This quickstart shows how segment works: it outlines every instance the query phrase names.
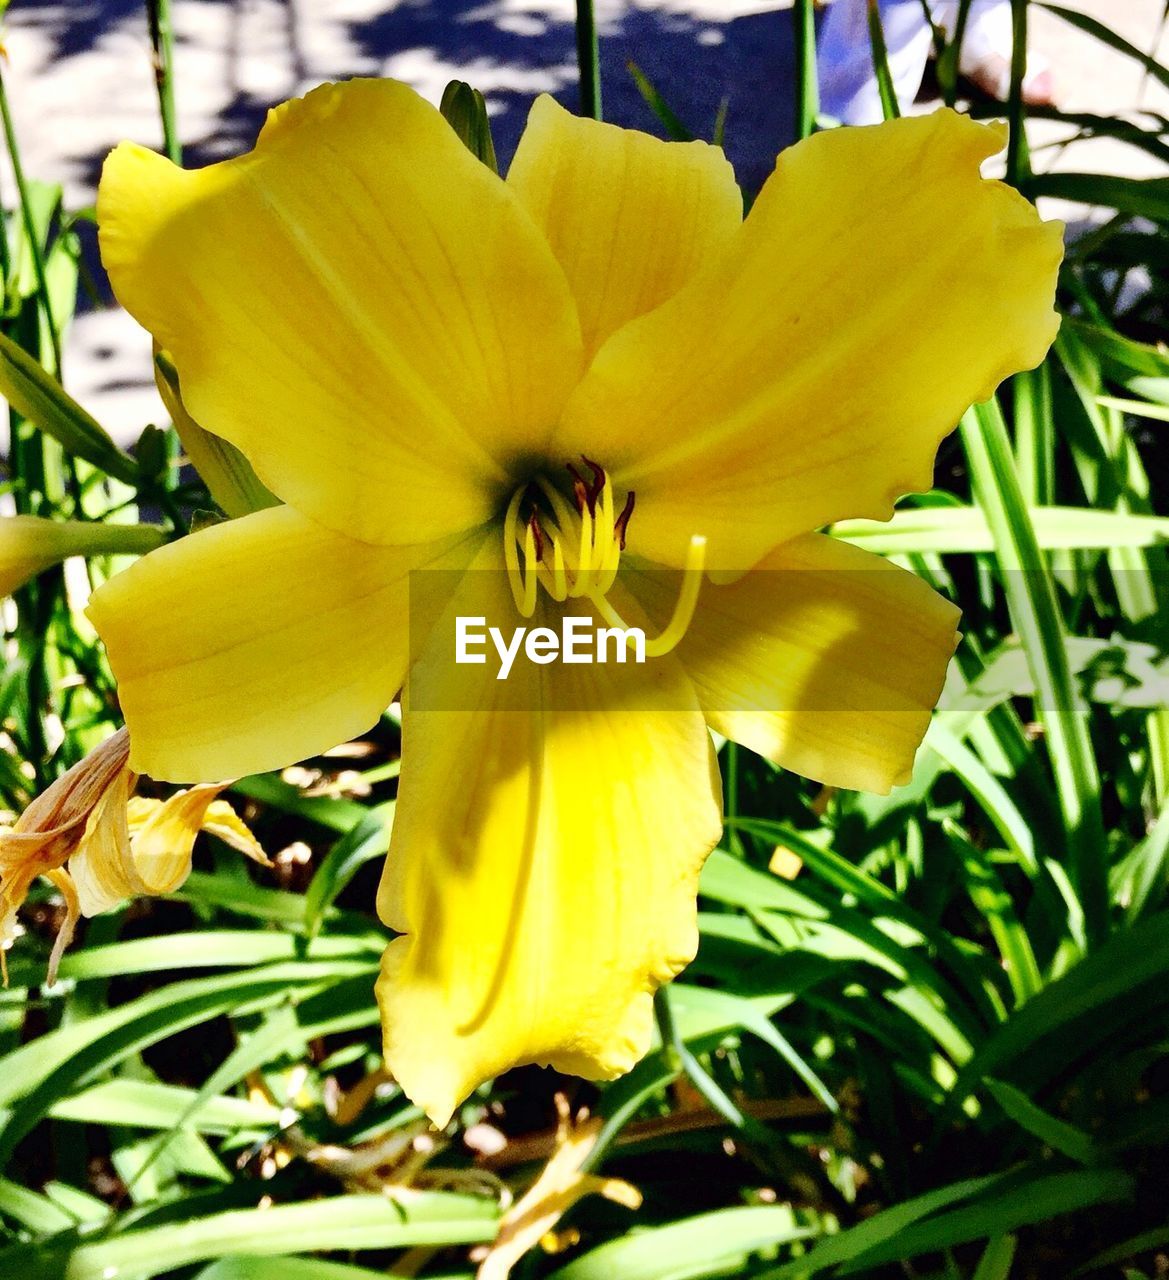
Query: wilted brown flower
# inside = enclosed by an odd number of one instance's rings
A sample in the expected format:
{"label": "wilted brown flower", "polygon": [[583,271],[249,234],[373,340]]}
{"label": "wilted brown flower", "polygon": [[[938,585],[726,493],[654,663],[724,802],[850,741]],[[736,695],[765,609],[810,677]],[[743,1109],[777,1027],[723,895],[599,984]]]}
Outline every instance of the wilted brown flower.
{"label": "wilted brown flower", "polygon": [[229,783],[205,784],[181,791],[165,800],[134,796],[138,778],[129,768],[129,736],[124,727],[98,746],[32,802],[10,830],[0,831],[0,963],[14,932],[16,914],[36,879],[43,875],[59,889],[65,900],[66,918],[58,934],[49,962],[48,981],[54,980],[61,955],[71,939],[80,915],[97,915],[129,897],[173,893],[190,873],[194,841],[200,830],[208,830],[253,860],[268,866],[268,860],[256,838],[226,802],[217,798]]}

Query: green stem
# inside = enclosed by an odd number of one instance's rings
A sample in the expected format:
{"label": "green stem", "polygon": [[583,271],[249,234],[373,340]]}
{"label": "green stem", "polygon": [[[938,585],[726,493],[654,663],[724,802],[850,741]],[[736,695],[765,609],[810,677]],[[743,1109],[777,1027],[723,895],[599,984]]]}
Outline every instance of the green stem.
{"label": "green stem", "polygon": [[23,225],[30,247],[39,300],[44,312],[52,350],[54,376],[60,381],[62,366],[60,336],[52,312],[44,258],[33,220],[27,185],[22,165],[3,75],[0,71],[0,117],[19,198]]}
{"label": "green stem", "polygon": [[878,0],[868,0],[868,24],[874,73],[877,81],[883,116],[886,120],[898,118],[901,114],[888,61],[887,47],[884,36]]}
{"label": "green stem", "polygon": [[793,13],[796,55],[797,97],[797,138],[802,139],[812,135],[819,110],[819,104],[814,7],[813,0],[796,0]]}
{"label": "green stem", "polygon": [[154,495],[171,523],[176,533],[182,537],[189,532],[189,525],[179,508],[170,490],[160,486]]}
{"label": "green stem", "polygon": [[939,55],[937,61],[937,70],[939,85],[945,105],[954,107],[957,96],[957,85],[961,52],[970,8],[971,0],[960,0],[952,38]]}
{"label": "green stem", "polygon": [[174,85],[174,35],[171,17],[170,0],[146,0],[157,93],[163,132],[165,154],[177,165],[182,165],[182,149],[178,134]]}
{"label": "green stem", "polygon": [[9,241],[8,220],[8,212],[4,204],[2,196],[0,196],[0,275],[2,275],[2,309],[6,316],[8,290],[12,277],[11,250]]}
{"label": "green stem", "polygon": [[1027,52],[1027,26],[1028,0],[1011,0],[1012,14],[1012,45],[1010,90],[1008,101],[1009,132],[1006,177],[1011,186],[1020,187],[1028,176],[1029,165],[1024,122],[1023,83],[1026,74]]}
{"label": "green stem", "polygon": [[580,86],[580,111],[583,116],[598,120],[602,119],[602,107],[598,39],[593,0],[576,0],[576,39]]}

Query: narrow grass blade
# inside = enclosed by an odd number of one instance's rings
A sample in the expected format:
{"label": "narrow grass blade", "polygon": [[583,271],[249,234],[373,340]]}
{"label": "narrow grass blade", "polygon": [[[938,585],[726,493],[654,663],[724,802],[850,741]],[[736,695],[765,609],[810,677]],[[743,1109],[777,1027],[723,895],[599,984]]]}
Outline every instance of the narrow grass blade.
{"label": "narrow grass blade", "polygon": [[1106,932],[1108,907],[1105,834],[1100,804],[1100,784],[1088,731],[1085,707],[1072,677],[1065,641],[1065,630],[1048,567],[1043,557],[1019,484],[1007,431],[997,401],[993,399],[967,412],[960,428],[976,498],[993,532],[1004,588],[1013,623],[1022,640],[1037,689],[1037,705],[1044,724],[1068,846],[1069,871],[1082,902],[1089,941],[1099,941]]}

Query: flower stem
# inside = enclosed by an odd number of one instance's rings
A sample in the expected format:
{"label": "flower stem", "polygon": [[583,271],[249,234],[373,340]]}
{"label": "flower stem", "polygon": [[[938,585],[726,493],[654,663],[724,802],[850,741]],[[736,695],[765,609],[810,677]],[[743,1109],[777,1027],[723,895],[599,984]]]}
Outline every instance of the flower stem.
{"label": "flower stem", "polygon": [[173,68],[174,60],[174,35],[171,17],[170,0],[146,0],[154,69],[163,133],[165,155],[178,166],[182,164],[182,149],[177,126]]}
{"label": "flower stem", "polygon": [[23,226],[29,245],[39,300],[44,313],[53,359],[52,373],[59,380],[61,376],[62,362],[60,335],[52,311],[44,258],[32,214],[28,186],[25,178],[4,79],[0,72],[0,118],[19,199]]}
{"label": "flower stem", "polygon": [[813,0],[796,0],[793,12],[796,55],[797,115],[797,138],[804,139],[812,134],[819,109],[819,104],[814,7]]}
{"label": "flower stem", "polygon": [[593,0],[576,0],[576,38],[580,85],[580,111],[583,116],[598,120],[602,119],[602,110],[598,39]]}
{"label": "flower stem", "polygon": [[1026,73],[1027,53],[1027,24],[1028,0],[1011,0],[1012,16],[1012,47],[1010,88],[1008,102],[1009,132],[1006,171],[1007,181],[1018,189],[1028,177],[1029,165],[1024,122],[1023,84]]}

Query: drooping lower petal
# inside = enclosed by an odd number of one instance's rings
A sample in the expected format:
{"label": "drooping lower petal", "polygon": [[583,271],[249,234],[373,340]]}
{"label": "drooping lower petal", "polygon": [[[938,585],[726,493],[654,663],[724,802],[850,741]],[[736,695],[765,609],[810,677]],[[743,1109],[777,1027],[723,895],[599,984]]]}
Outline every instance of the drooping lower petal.
{"label": "drooping lower petal", "polygon": [[[697,944],[695,902],[698,869],[720,833],[720,807],[710,739],[691,689],[672,655],[646,666],[534,664],[519,659],[505,682],[496,679],[493,666],[452,667],[448,645],[411,674],[404,717],[402,785],[378,907],[384,922],[405,935],[389,943],[378,988],[388,1066],[408,1094],[440,1125],[481,1081],[519,1063],[538,1062],[592,1078],[610,1078],[628,1069],[649,1047],[652,991],[689,961]],[[518,619],[502,571],[472,572],[450,608],[462,616],[481,616],[511,631]],[[538,610],[531,624],[554,624],[558,615],[550,604]]]}
{"label": "drooping lower petal", "polygon": [[726,248],[742,220],[742,198],[732,169],[721,149],[702,142],[668,143],[640,132],[573,116],[544,94],[534,104],[506,180],[543,230],[566,275],[578,305],[587,359],[619,327],[663,303]]}
{"label": "drooping lower petal", "polygon": [[436,110],[403,84],[388,80],[356,80],[322,87],[272,113],[253,152],[197,171],[184,171],[141,147],[123,143],[106,161],[97,202],[102,256],[119,300],[174,358],[186,408],[201,427],[238,445],[272,492],[328,526],[375,542],[409,544],[469,527],[490,515],[511,459],[542,444],[580,370],[580,331],[566,282],[546,243],[504,183],[470,154]]}
{"label": "drooping lower petal", "polygon": [[944,109],[933,115],[820,133],[783,153],[731,249],[669,302],[615,334],[597,356],[568,407],[557,441],[566,457],[581,449],[604,462],[619,487],[637,491],[637,518],[631,529],[631,551],[662,563],[680,564],[691,534],[707,536],[711,566],[744,571],[780,542],[849,515],[888,519],[897,495],[930,487],[936,446],[972,402],[987,397],[1004,377],[1041,361],[1059,323],[1051,305],[1063,243],[1059,223],[1041,223],[1033,207],[1007,186],[980,178],[981,162],[1002,147],[1002,133]]}
{"label": "drooping lower petal", "polygon": [[[959,611],[919,578],[878,557],[823,535],[809,534],[777,547],[753,570],[729,586],[706,585],[693,620],[677,651],[713,728],[791,770],[826,784],[884,794],[907,781],[955,646]],[[673,574],[651,570],[636,575],[630,586],[653,617],[669,613]]]}
{"label": "drooping lower petal", "polygon": [[411,570],[442,556],[453,543],[398,548],[371,546],[330,532],[282,506],[208,528],[146,557],[96,591],[88,612],[107,646],[132,742],[132,767],[157,779],[181,782],[216,781],[285,766],[369,729],[400,687],[408,662],[408,576]]}
{"label": "drooping lower petal", "polygon": [[93,917],[132,897],[164,895],[178,890],[190,874],[195,841],[201,830],[215,834],[257,862],[270,865],[258,841],[226,801],[218,799],[224,784],[205,784],[182,790],[164,800],[131,794],[133,777],[127,770],[116,787],[111,788],[91,817],[85,836],[68,865],[75,884],[82,914]]}

